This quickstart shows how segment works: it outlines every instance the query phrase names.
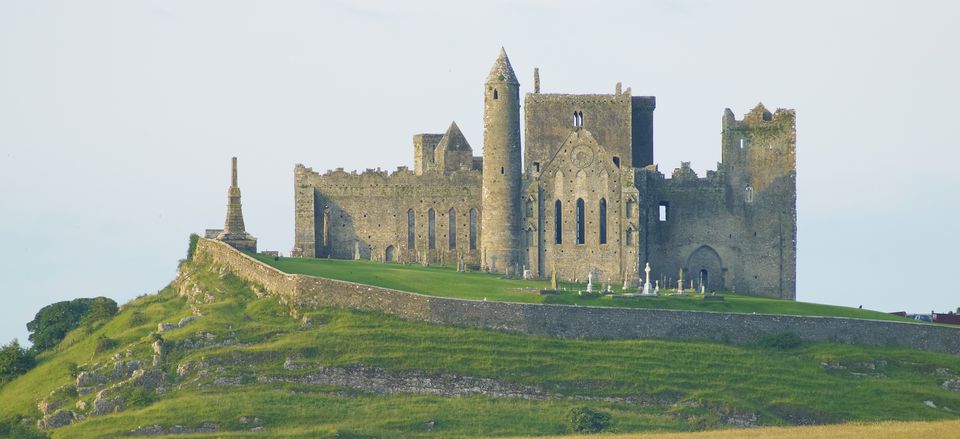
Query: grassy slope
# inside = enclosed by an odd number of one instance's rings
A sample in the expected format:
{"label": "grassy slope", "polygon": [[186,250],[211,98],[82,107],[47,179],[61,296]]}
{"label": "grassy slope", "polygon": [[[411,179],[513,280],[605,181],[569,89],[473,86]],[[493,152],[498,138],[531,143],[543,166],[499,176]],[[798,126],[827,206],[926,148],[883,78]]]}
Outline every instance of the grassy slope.
{"label": "grassy slope", "polygon": [[[205,331],[221,337],[235,336],[244,346],[172,350],[164,366],[172,379],[180,362],[242,357],[259,359],[251,363],[227,363],[225,374],[281,374],[286,357],[305,364],[336,365],[368,364],[394,370],[413,369],[494,378],[544,387],[556,393],[613,396],[656,395],[681,404],[643,407],[623,403],[558,400],[536,401],[479,397],[458,398],[418,395],[374,395],[323,387],[255,384],[236,387],[172,388],[153,403],[94,418],[54,431],[54,437],[98,437],[122,434],[141,425],[219,423],[224,436],[249,436],[237,419],[245,414],[261,417],[270,437],[324,437],[339,431],[342,437],[431,437],[435,436],[565,434],[565,412],[583,404],[612,413],[615,431],[681,431],[720,427],[723,414],[756,413],[765,425],[790,424],[789,417],[798,414],[824,421],[934,420],[960,418],[955,412],[927,407],[922,401],[960,409],[960,393],[942,390],[933,371],[941,367],[960,372],[960,357],[906,350],[830,345],[811,345],[787,352],[706,343],[647,340],[613,341],[564,340],[431,325],[369,313],[330,309],[308,312],[315,326],[307,329],[288,315],[289,310],[269,297],[257,298],[245,284],[230,275],[222,277],[202,264],[194,263],[191,270],[197,283],[217,297],[214,302],[198,305],[205,317],[164,335],[170,345]],[[115,352],[133,351],[137,355],[148,355],[150,332],[158,322],[174,322],[190,313],[188,302],[170,289],[128,303],[117,317],[95,331],[77,330],[54,352],[41,356],[41,366],[0,389],[0,417],[18,413],[37,416],[35,402],[55,388],[70,381],[65,363],[107,362],[112,351],[92,357],[94,339],[102,332],[122,342]],[[150,317],[150,322],[131,327],[129,318],[136,309]],[[848,369],[829,371],[820,365],[826,361],[844,364]],[[884,359],[872,371],[859,364]],[[436,420],[436,429],[427,433],[424,422]],[[336,390],[348,391],[349,397],[330,393]]]}
{"label": "grassy slope", "polygon": [[[773,427],[744,430],[731,430],[689,433],[670,433],[607,435],[598,437],[604,439],[772,439],[863,439],[941,438],[956,437],[960,427],[960,421],[941,421],[937,422],[887,422],[868,424],[854,424],[822,426],[792,427]],[[555,436],[549,438],[543,437],[526,439],[572,439],[577,438],[586,439],[591,436]]]}
{"label": "grassy slope", "polygon": [[448,267],[389,264],[359,261],[294,258],[282,258],[278,261],[258,254],[257,259],[288,273],[304,274],[367,284],[430,295],[480,300],[492,300],[531,303],[546,303],[667,309],[754,313],[848,317],[883,320],[912,321],[882,312],[852,308],[725,293],[725,302],[705,302],[698,296],[678,297],[664,296],[614,300],[610,297],[581,298],[574,292],[586,286],[565,282],[561,286],[571,291],[558,295],[538,295],[537,290],[549,288],[549,282],[506,279],[480,272],[459,273]]}

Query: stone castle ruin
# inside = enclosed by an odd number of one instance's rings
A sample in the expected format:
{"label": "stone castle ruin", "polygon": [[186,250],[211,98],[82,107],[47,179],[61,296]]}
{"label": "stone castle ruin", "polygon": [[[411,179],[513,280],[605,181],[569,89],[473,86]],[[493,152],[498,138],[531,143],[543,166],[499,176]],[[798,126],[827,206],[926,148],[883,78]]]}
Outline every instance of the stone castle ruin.
{"label": "stone castle ruin", "polygon": [[739,121],[728,108],[722,118],[722,161],[702,178],[685,162],[667,178],[654,163],[653,118],[656,102],[653,96],[634,96],[618,84],[613,94],[574,95],[541,93],[536,69],[533,92],[524,95],[524,147],[521,152],[520,84],[503,49],[484,83],[484,116],[483,154],[480,158],[454,122],[443,134],[413,135],[414,170],[399,166],[396,171],[345,172],[342,168],[320,174],[300,164],[295,166],[295,257],[361,259],[388,262],[458,264],[511,276],[550,277],[553,272],[562,280],[586,279],[589,272],[599,283],[636,285],[648,261],[653,269],[652,279],[675,288],[679,275],[696,289],[735,291],[794,300],[796,288],[796,219],[795,112],[784,108],[772,113],[760,104]]}

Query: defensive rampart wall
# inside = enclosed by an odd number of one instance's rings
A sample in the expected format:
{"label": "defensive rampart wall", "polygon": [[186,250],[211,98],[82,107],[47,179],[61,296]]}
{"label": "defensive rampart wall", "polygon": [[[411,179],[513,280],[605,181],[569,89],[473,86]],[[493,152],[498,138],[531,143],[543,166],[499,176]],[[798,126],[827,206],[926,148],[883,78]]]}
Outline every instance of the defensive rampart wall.
{"label": "defensive rampart wall", "polygon": [[803,341],[902,347],[960,355],[960,328],[899,322],[830,317],[819,317],[600,307],[586,307],[478,301],[428,296],[378,287],[310,276],[286,274],[217,241],[200,239],[195,257],[207,258],[226,267],[243,279],[261,285],[270,293],[280,296],[285,302],[303,308],[332,306],[386,313],[408,319],[455,326],[500,330],[533,335],[545,335],[565,338],[710,340],[738,344],[752,343],[767,335],[787,331],[797,333]]}

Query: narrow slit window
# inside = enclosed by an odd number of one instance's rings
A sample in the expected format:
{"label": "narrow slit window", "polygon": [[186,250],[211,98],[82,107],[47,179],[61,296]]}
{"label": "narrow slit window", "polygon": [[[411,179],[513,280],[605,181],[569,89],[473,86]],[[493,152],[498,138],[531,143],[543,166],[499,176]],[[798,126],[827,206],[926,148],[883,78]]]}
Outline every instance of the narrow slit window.
{"label": "narrow slit window", "polygon": [[451,208],[449,211],[449,223],[448,238],[449,250],[456,250],[457,240],[457,231],[455,209]]}
{"label": "narrow slit window", "polygon": [[469,230],[469,246],[470,250],[475,250],[477,247],[477,211],[475,208],[471,208],[469,214],[469,223],[470,221]]}
{"label": "narrow slit window", "polygon": [[436,249],[436,215],[434,209],[430,208],[428,212],[428,249]]}
{"label": "narrow slit window", "polygon": [[415,212],[413,209],[409,209],[407,213],[408,226],[407,229],[407,246],[410,250],[415,248]]}
{"label": "narrow slit window", "polygon": [[576,204],[576,240],[577,244],[585,244],[585,212],[584,203],[583,199],[577,199]]}
{"label": "narrow slit window", "polygon": [[559,199],[555,203],[555,244],[562,244],[562,203]]}
{"label": "narrow slit window", "polygon": [[607,209],[606,200],[602,198],[599,205],[599,244],[607,244]]}
{"label": "narrow slit window", "polygon": [[498,99],[498,91],[499,90],[495,89],[493,91],[493,99],[496,100]]}

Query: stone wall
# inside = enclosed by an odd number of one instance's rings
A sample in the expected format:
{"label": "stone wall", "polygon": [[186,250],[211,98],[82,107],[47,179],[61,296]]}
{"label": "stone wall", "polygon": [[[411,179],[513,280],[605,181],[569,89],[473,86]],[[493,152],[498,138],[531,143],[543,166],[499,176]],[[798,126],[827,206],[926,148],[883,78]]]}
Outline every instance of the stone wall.
{"label": "stone wall", "polygon": [[797,333],[804,341],[903,347],[960,355],[960,328],[908,323],[829,317],[816,317],[597,307],[585,307],[477,301],[427,296],[383,288],[309,276],[285,274],[217,241],[202,239],[198,242],[196,257],[210,259],[227,267],[242,278],[263,286],[268,292],[280,296],[288,303],[307,308],[332,306],[386,313],[408,319],[448,325],[568,338],[609,339],[641,339],[710,340],[738,344],[752,343],[767,335],[787,331]]}
{"label": "stone wall", "polygon": [[[392,173],[372,169],[361,173],[349,173],[339,169],[319,174],[299,164],[295,168],[295,241],[294,256],[346,259],[353,259],[357,251],[361,259],[408,262],[424,261],[455,264],[461,254],[467,263],[478,264],[480,259],[479,243],[481,226],[481,173],[476,170],[460,170],[447,174],[429,171],[420,176],[402,166]],[[409,217],[413,213],[413,246],[408,238],[411,231]],[[453,225],[455,239],[451,241],[451,208],[455,215]],[[475,210],[475,220],[471,231],[471,210]]]}

